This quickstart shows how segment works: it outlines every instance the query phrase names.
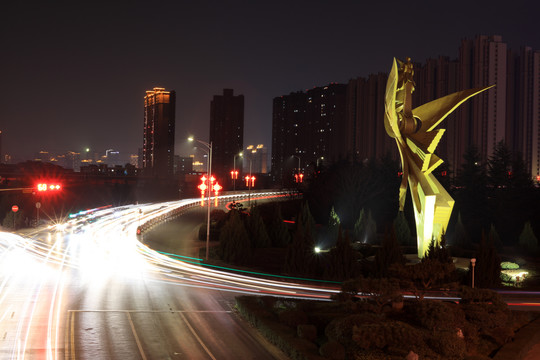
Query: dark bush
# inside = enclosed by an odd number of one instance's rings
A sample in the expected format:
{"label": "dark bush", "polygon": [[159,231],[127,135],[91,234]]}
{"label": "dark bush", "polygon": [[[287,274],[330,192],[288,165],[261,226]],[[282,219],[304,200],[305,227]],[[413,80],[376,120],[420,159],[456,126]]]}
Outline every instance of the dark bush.
{"label": "dark bush", "polygon": [[308,318],[305,312],[294,309],[290,310],[285,310],[279,313],[278,317],[280,322],[294,329],[296,329],[298,325],[307,324]]}
{"label": "dark bush", "polygon": [[316,340],[317,336],[317,329],[315,325],[307,324],[301,324],[297,326],[297,333],[298,337],[313,342]]}
{"label": "dark bush", "polygon": [[341,360],[345,359],[345,348],[341,344],[334,340],[330,340],[322,345],[319,350],[320,354],[321,355],[326,358],[334,360]]}
{"label": "dark bush", "polygon": [[444,359],[452,360],[453,359],[463,359],[466,353],[466,345],[465,340],[457,336],[457,330],[436,330],[433,334],[428,340],[428,344],[437,354],[442,355]]}
{"label": "dark bush", "polygon": [[458,305],[444,302],[436,301],[424,300],[416,303],[411,309],[413,316],[417,320],[418,325],[429,330],[442,329],[447,329],[451,330],[461,328],[465,322],[465,316]]}
{"label": "dark bush", "polygon": [[423,335],[421,331],[405,323],[397,321],[387,321],[378,323],[355,325],[353,327],[353,334],[352,339],[357,345],[364,349],[383,349],[389,346],[415,350],[424,345]]}
{"label": "dark bush", "polygon": [[363,313],[349,316],[342,318],[338,318],[329,323],[325,330],[325,334],[329,339],[334,340],[340,343],[345,346],[349,346],[352,342],[353,326],[357,325],[378,323],[378,322],[382,321],[382,317],[380,315],[373,313]]}

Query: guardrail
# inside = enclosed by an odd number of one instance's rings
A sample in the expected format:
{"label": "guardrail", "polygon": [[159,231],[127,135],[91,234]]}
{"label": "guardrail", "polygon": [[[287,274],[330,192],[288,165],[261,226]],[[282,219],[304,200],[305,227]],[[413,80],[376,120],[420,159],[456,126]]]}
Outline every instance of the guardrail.
{"label": "guardrail", "polygon": [[[137,231],[137,235],[142,235],[147,231],[160,224],[175,219],[194,207],[201,207],[201,198],[194,198],[192,199],[187,199],[176,202],[170,203],[172,209],[158,213],[154,216],[138,226]],[[273,198],[286,197],[290,199],[302,197],[302,194],[295,190],[283,190],[277,191],[270,190],[266,191],[260,191],[248,193],[237,193],[217,196],[217,200],[218,204],[233,202],[244,202],[249,200],[254,201],[263,198]],[[210,203],[215,202],[215,197],[210,197]],[[204,198],[205,203],[208,203],[208,198]]]}

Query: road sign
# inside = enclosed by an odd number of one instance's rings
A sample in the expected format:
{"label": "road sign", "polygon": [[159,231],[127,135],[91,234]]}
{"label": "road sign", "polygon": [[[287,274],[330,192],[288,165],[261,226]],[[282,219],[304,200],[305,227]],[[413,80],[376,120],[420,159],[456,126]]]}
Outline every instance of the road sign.
{"label": "road sign", "polygon": [[12,211],[15,212],[16,212],[20,209],[19,208],[17,205],[13,205],[12,207]]}
{"label": "road sign", "polygon": [[40,202],[36,202],[35,207],[36,205],[37,210],[38,209],[41,207],[41,203]]}

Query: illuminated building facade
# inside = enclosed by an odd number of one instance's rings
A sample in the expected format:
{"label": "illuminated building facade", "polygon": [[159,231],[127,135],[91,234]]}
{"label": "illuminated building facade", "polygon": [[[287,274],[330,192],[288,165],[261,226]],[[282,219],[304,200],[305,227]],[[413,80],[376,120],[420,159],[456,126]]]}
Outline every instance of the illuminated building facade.
{"label": "illuminated building facade", "polygon": [[251,171],[251,173],[262,174],[268,173],[268,150],[262,143],[257,145],[248,145],[243,153],[244,161],[244,173]]}
{"label": "illuminated building facade", "polygon": [[144,99],[144,121],[143,142],[142,161],[143,175],[163,178],[172,177],[174,172],[174,148],[175,126],[175,91],[168,91],[163,88],[156,87],[152,90],[146,91],[146,95]]}
{"label": "illuminated building facade", "polygon": [[210,140],[212,143],[212,173],[215,174],[217,179],[223,181],[230,176],[230,172],[233,168],[234,156],[241,152],[243,148],[244,116],[244,95],[238,95],[235,96],[232,89],[223,89],[223,95],[215,95],[211,101],[210,114]]}

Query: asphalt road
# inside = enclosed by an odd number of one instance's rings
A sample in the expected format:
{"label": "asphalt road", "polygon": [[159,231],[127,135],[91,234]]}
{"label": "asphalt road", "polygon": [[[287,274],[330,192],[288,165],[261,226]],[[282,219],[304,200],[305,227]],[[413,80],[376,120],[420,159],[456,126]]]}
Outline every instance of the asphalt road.
{"label": "asphalt road", "polygon": [[235,292],[228,291],[233,280],[224,280],[204,272],[194,273],[188,267],[178,268],[176,262],[160,258],[158,254],[140,244],[134,235],[137,221],[134,216],[129,224],[122,213],[93,218],[91,223],[83,223],[71,232],[40,231],[23,237],[0,232],[0,359],[273,359],[286,358],[278,350],[267,342],[235,313],[233,308]]}

